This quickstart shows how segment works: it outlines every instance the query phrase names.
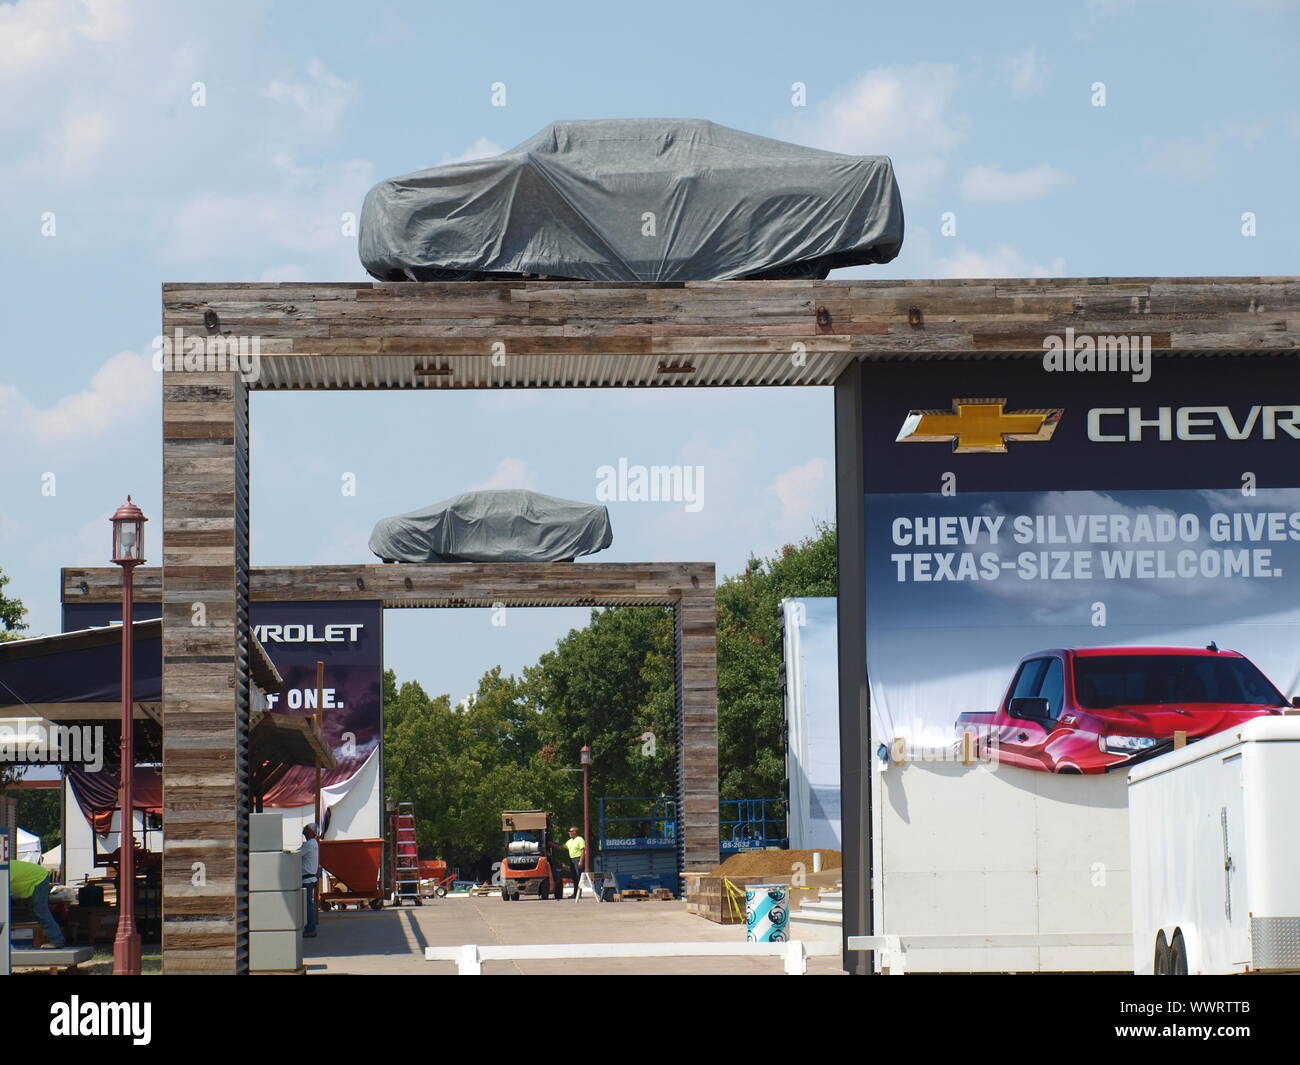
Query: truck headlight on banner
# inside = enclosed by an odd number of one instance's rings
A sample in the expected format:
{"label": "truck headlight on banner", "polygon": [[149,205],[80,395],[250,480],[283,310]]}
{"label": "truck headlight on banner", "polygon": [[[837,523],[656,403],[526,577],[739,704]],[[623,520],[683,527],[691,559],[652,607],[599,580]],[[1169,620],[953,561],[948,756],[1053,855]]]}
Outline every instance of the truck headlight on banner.
{"label": "truck headlight on banner", "polygon": [[1159,741],[1152,737],[1113,735],[1102,734],[1099,738],[1099,746],[1105,753],[1128,755],[1139,753],[1148,750],[1157,745]]}

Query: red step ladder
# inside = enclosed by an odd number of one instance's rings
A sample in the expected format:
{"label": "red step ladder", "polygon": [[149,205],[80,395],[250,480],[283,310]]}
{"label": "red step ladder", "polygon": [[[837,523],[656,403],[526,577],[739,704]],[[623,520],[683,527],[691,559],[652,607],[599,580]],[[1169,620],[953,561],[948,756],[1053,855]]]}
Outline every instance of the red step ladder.
{"label": "red step ladder", "polygon": [[395,847],[394,874],[394,902],[400,906],[406,900],[420,906],[419,884],[420,878],[414,802],[399,802],[393,820]]}

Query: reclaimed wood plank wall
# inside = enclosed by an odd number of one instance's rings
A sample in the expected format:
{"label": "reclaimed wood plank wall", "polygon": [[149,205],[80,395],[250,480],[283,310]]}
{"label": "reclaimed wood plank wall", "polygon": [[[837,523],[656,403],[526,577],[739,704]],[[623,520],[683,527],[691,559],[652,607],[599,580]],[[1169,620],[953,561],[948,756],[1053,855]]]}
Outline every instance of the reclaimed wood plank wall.
{"label": "reclaimed wood plank wall", "polygon": [[[166,826],[163,862],[163,966],[166,973],[240,973],[247,969],[247,774],[246,751],[248,720],[248,394],[237,374],[167,373],[163,374],[163,455],[164,485],[162,542],[163,684],[163,815]],[[152,587],[147,575],[142,592]]]}
{"label": "reclaimed wood plank wall", "polygon": [[684,872],[709,872],[718,864],[720,852],[717,677],[716,654],[717,620],[715,586],[711,572],[707,577],[694,577],[689,586],[683,589],[675,611],[677,690],[677,754],[678,768],[679,868]]}

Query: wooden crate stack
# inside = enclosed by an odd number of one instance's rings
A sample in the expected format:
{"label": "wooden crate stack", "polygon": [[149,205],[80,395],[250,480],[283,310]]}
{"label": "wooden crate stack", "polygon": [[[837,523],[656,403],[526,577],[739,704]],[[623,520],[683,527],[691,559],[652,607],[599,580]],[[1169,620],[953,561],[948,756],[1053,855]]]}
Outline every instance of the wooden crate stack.
{"label": "wooden crate stack", "polygon": [[[745,922],[743,888],[749,884],[764,882],[764,878],[756,875],[723,877],[723,876],[688,872],[683,875],[686,888],[686,907],[688,912],[697,914],[715,923],[724,924],[736,924]],[[724,885],[724,878],[741,890],[742,894],[737,897],[735,906],[728,902],[728,893]]]}

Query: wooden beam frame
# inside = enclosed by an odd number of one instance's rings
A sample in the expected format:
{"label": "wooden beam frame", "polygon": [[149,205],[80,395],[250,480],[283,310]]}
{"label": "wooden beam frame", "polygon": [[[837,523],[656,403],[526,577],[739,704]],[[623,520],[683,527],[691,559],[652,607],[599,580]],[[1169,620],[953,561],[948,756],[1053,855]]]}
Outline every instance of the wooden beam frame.
{"label": "wooden beam frame", "polygon": [[[246,967],[247,901],[248,547],[248,393],[253,390],[438,388],[831,385],[861,359],[952,359],[1043,355],[1047,339],[1066,335],[1143,336],[1157,355],[1292,352],[1300,347],[1300,278],[1249,277],[858,281],[702,282],[635,284],[560,281],[439,283],[167,284],[163,291],[163,432],[164,804],[168,830],[164,861],[164,969],[168,972],[240,972]],[[681,727],[717,737],[712,593],[693,588],[676,602]],[[871,895],[863,853],[846,871],[846,935],[860,930]],[[686,792],[681,809],[684,819],[717,818],[715,793]],[[841,706],[843,735],[853,740],[871,723],[853,697]],[[841,668],[841,682],[865,678],[865,648],[859,642]],[[206,604],[208,625],[190,625],[194,602]],[[841,491],[840,509],[862,505]],[[704,770],[687,757],[683,776]],[[376,571],[355,580],[389,580]],[[841,537],[841,556],[856,547]],[[231,357],[255,355],[255,366]]]}
{"label": "wooden beam frame", "polygon": [[[702,593],[712,598],[715,585],[714,563],[559,563],[348,564],[313,566],[252,567],[249,572],[249,597],[252,602],[352,601],[379,602],[388,608],[417,607],[491,607],[499,602],[507,607],[647,605],[676,606],[684,599]],[[120,603],[120,572],[110,567],[71,567],[61,570],[61,590],[63,603]],[[164,568],[147,566],[135,570],[136,603],[162,603]]]}
{"label": "wooden beam frame", "polygon": [[1045,338],[1065,335],[1149,336],[1153,351],[1191,353],[1293,351],[1300,346],[1300,279],[1292,277],[1186,278],[1079,278],[871,281],[864,280],[637,283],[518,281],[419,283],[168,284],[163,286],[164,334],[208,341],[256,339],[263,366],[251,388],[436,388],[829,384],[856,358],[991,356],[1043,352]]}

